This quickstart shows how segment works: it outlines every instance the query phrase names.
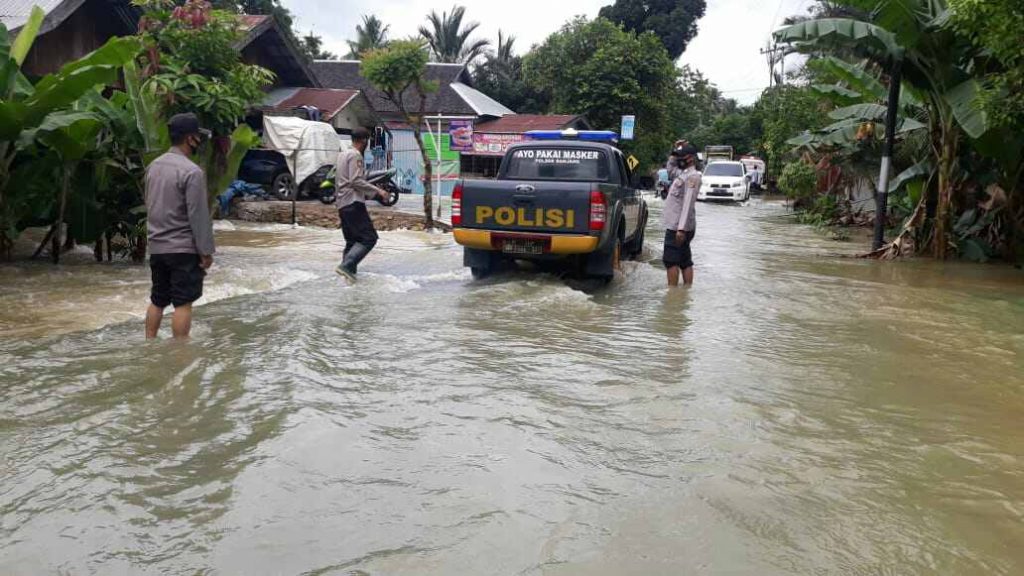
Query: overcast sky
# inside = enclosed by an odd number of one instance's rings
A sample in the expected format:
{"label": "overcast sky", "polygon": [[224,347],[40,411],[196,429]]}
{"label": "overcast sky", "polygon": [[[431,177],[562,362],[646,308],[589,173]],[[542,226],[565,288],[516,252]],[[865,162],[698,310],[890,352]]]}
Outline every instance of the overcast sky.
{"label": "overcast sky", "polygon": [[[806,11],[812,0],[708,0],[707,14],[699,23],[700,32],[680,60],[680,64],[689,64],[699,69],[729,96],[745,104],[754,101],[768,82],[767,64],[758,51],[765,46],[770,32],[786,16]],[[325,39],[325,49],[343,55],[348,52],[345,40],[353,37],[362,14],[373,13],[391,27],[391,37],[401,37],[414,34],[431,9],[439,11],[449,10],[453,3],[440,0],[388,0],[384,3],[350,0],[282,0],[296,16],[298,29],[304,33],[311,30]],[[575,15],[596,16],[601,6],[608,4],[613,0],[461,0],[457,3],[467,7],[467,18],[481,23],[480,34],[493,42],[499,28],[518,37],[518,52],[525,52],[532,44],[541,42]]]}

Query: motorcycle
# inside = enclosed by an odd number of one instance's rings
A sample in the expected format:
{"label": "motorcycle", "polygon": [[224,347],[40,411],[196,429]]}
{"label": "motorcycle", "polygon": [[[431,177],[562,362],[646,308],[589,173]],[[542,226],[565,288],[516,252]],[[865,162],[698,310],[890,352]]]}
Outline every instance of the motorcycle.
{"label": "motorcycle", "polygon": [[659,181],[656,185],[655,195],[663,200],[667,199],[668,193],[671,185],[667,182]]}
{"label": "motorcycle", "polygon": [[[383,206],[391,207],[398,203],[402,190],[397,184],[395,178],[398,169],[393,168],[387,170],[371,172],[366,177],[367,181],[371,184],[386,191],[388,194],[387,200],[383,200],[379,196],[374,199]],[[335,179],[336,173],[333,167],[327,176],[320,185],[320,201],[325,204],[330,204],[334,202],[336,197]]]}

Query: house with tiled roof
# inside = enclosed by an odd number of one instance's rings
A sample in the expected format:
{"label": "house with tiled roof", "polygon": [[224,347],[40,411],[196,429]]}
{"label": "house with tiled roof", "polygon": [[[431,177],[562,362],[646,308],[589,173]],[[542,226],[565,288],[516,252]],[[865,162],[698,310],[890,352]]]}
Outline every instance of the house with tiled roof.
{"label": "house with tiled roof", "polygon": [[[466,65],[445,63],[428,63],[425,70],[425,79],[439,88],[427,96],[425,103],[425,124],[423,128],[423,142],[431,158],[441,158],[435,164],[434,173],[440,176],[442,194],[448,194],[461,176],[464,153],[452,151],[449,144],[448,125],[451,120],[471,120],[475,122],[485,122],[516,115],[513,111],[473,87],[472,77]],[[355,60],[325,61],[313,62],[312,69],[324,87],[336,89],[355,89],[365,93],[389,132],[388,153],[399,172],[400,186],[418,192],[423,192],[421,157],[414,133],[397,106],[371,85],[360,73],[361,63]],[[418,103],[418,94],[409,94],[409,101]]]}
{"label": "house with tiled roof", "polygon": [[[29,76],[40,76],[57,71],[65,64],[82,57],[100,47],[113,37],[133,35],[137,33],[142,11],[129,0],[0,0],[0,21],[10,31],[16,33],[27,21],[34,6],[39,6],[46,15],[36,40],[22,68]],[[241,16],[240,21],[244,36],[235,45],[245,63],[261,65],[275,73],[278,85],[301,87],[318,87],[319,83],[300,49],[272,16]]]}
{"label": "house with tiled roof", "polygon": [[[472,78],[467,66],[462,64],[428,63],[425,73],[426,80],[437,84],[439,90],[426,96],[426,115],[469,118],[498,118],[515,113],[512,110],[472,87]],[[385,122],[405,122],[397,107],[365,79],[360,72],[361,62],[354,60],[317,60],[312,65],[312,70],[324,88],[355,89],[364,92]]]}

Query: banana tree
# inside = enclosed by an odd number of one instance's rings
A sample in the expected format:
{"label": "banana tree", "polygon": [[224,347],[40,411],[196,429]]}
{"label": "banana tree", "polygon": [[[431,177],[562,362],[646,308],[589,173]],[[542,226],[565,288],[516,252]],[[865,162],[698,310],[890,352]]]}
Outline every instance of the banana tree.
{"label": "banana tree", "polygon": [[839,4],[867,13],[865,19],[839,18],[811,20],[783,28],[774,33],[777,41],[796,45],[805,49],[851,51],[885,70],[900,69],[904,80],[919,98],[927,114],[932,154],[937,173],[938,188],[932,249],[935,257],[945,259],[950,243],[950,222],[954,207],[954,193],[958,185],[956,165],[964,133],[972,139],[982,138],[990,127],[978,98],[980,84],[952,32],[942,25],[946,10],[945,0],[903,0],[899,1],[843,0]]}
{"label": "banana tree", "polygon": [[22,131],[21,144],[26,147],[36,144],[41,144],[52,150],[60,160],[61,185],[58,192],[56,218],[52,226],[49,236],[52,240],[51,254],[54,264],[59,263],[62,235],[72,178],[78,165],[96,145],[97,136],[102,126],[100,118],[91,112],[72,111],[49,114],[37,128]]}
{"label": "banana tree", "polygon": [[56,73],[47,75],[33,86],[20,70],[42,24],[45,14],[37,6],[13,42],[5,27],[0,23],[0,255],[9,257],[13,242],[19,232],[19,224],[24,216],[23,207],[30,203],[23,195],[33,192],[31,188],[10,186],[12,168],[18,156],[34,145],[24,136],[41,127],[51,114],[67,112],[73,103],[97,86],[114,84],[122,66],[133,59],[141,50],[141,42],[133,37],[112,39],[96,51],[76,61],[68,63]]}

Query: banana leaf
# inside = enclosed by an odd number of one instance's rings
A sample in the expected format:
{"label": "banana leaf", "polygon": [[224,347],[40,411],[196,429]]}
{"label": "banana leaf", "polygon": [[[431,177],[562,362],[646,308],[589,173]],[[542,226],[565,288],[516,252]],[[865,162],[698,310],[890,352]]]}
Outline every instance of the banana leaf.
{"label": "banana leaf", "polygon": [[45,14],[41,8],[34,6],[31,11],[28,19],[22,27],[18,35],[10,48],[9,57],[20,67],[23,63],[29,52],[36,38],[44,20]]}
{"label": "banana leaf", "polygon": [[126,92],[130,99],[132,108],[139,132],[142,136],[145,147],[145,152],[149,153],[166,150],[169,146],[169,139],[166,126],[161,120],[157,105],[151,92],[143,90],[141,78],[134,60],[124,64],[124,78]]}
{"label": "banana leaf", "polygon": [[902,60],[904,56],[904,49],[893,32],[875,24],[848,18],[826,18],[805,21],[782,28],[774,32],[773,36],[777,42],[791,44],[801,44],[815,46],[842,45],[857,51],[865,52],[877,59],[890,64]]}
{"label": "banana leaf", "polygon": [[930,158],[926,158],[908,168],[895,177],[889,184],[889,193],[895,193],[911,182],[925,180],[930,176],[933,170],[933,165]]}
{"label": "banana leaf", "polygon": [[836,120],[852,119],[856,119],[864,121],[877,121],[885,119],[887,111],[887,106],[870,103],[863,103],[836,109],[829,113],[829,117]]}
{"label": "banana leaf", "polygon": [[981,85],[976,79],[970,79],[960,84],[945,94],[944,98],[949,105],[959,125],[973,139],[981,138],[990,129],[990,123],[980,98]]}
{"label": "banana leaf", "polygon": [[79,60],[65,65],[59,72],[46,76],[36,84],[34,92],[25,102],[27,108],[23,125],[30,126],[40,121],[51,111],[71,105],[87,92],[97,86],[113,84],[117,79],[120,68],[135,57],[141,50],[141,41],[135,37],[113,38],[100,48]]}
{"label": "banana leaf", "polygon": [[861,102],[873,102],[884,101],[887,96],[887,90],[883,83],[874,75],[868,72],[863,64],[854,64],[833,56],[813,59],[809,64],[814,69],[829,75],[844,83],[847,88],[857,91],[863,95]]}
{"label": "banana leaf", "polygon": [[823,84],[811,85],[811,90],[827,99],[833,104],[839,106],[847,106],[864,102],[864,95],[859,92],[839,85]]}

